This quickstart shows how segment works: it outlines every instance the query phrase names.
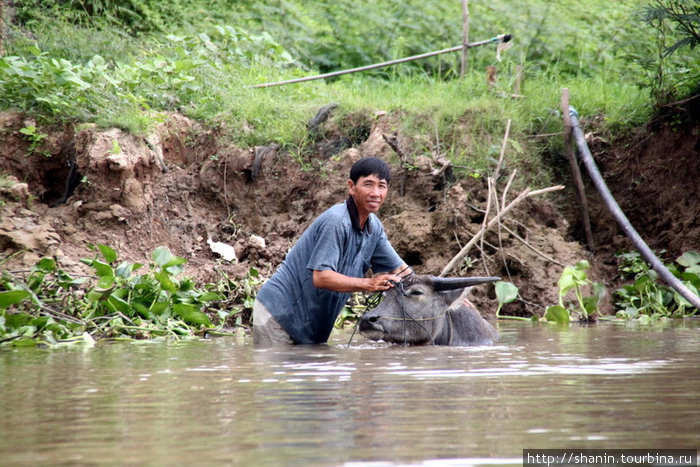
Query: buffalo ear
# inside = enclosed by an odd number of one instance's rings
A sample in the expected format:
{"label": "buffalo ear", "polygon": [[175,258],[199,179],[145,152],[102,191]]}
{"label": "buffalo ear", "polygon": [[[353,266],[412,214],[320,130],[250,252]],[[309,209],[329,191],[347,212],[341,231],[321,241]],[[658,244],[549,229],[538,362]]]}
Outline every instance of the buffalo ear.
{"label": "buffalo ear", "polygon": [[463,288],[437,291],[436,294],[441,297],[446,307],[450,306],[461,297],[464,292],[468,290],[468,286],[467,288]]}
{"label": "buffalo ear", "polygon": [[500,281],[501,277],[490,277],[486,276],[484,277],[458,277],[452,278],[432,277],[433,287],[434,291],[439,291],[459,289],[473,286],[486,283]]}

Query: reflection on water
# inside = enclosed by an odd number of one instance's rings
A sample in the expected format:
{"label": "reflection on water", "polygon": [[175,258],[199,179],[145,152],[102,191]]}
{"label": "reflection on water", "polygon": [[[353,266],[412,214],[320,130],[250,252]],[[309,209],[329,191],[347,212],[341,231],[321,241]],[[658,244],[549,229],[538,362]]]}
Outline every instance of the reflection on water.
{"label": "reflection on water", "polygon": [[462,465],[519,464],[524,448],[696,448],[700,431],[700,396],[698,392],[700,348],[700,322],[692,320],[656,328],[635,328],[624,324],[602,323],[588,327],[499,322],[502,339],[496,346],[473,348],[379,346],[356,337],[348,347],[350,332],[334,334],[329,346],[302,346],[256,350],[246,337],[179,342],[110,343],[90,349],[32,350],[0,350],[0,465],[180,465],[335,466]]}

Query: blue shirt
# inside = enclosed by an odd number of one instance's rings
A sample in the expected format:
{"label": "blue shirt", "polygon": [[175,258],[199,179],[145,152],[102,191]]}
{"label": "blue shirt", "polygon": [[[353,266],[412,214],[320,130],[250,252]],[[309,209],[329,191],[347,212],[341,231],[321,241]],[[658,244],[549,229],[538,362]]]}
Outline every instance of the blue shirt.
{"label": "blue shirt", "polygon": [[350,277],[364,277],[370,268],[376,273],[388,272],[399,268],[404,262],[390,245],[380,220],[371,213],[364,228],[360,229],[354,202],[350,197],[347,202],[333,206],[319,216],[303,234],[287,255],[282,264],[260,290],[257,297],[288,333],[295,343],[302,344],[326,343],[336,319],[351,294],[332,291],[313,287],[313,270],[331,270]]}

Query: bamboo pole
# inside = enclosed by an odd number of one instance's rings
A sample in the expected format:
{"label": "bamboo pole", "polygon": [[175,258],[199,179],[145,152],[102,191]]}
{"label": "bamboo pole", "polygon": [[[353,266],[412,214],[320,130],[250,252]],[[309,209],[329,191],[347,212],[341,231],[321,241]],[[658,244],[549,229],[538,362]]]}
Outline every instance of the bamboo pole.
{"label": "bamboo pole", "polygon": [[463,21],[463,29],[462,52],[461,63],[460,76],[464,76],[466,72],[469,46],[469,17],[468,0],[461,0],[462,5]]}
{"label": "bamboo pole", "polygon": [[[448,48],[426,53],[385,62],[365,66],[307,77],[288,80],[270,83],[265,83],[249,86],[253,88],[262,88],[297,83],[338,76],[346,74],[369,70],[397,64],[435,56],[446,53],[462,50],[464,45]],[[496,42],[502,41],[506,42],[510,40],[512,36],[508,34],[502,34],[489,39],[467,44],[468,48],[471,48]]]}
{"label": "bamboo pole", "polygon": [[561,108],[564,119],[564,137],[566,145],[566,152],[570,167],[574,184],[575,192],[579,209],[580,220],[583,225],[585,233],[587,247],[590,252],[594,252],[594,245],[592,231],[587,206],[587,202],[584,185],[579,167],[577,162],[574,145],[572,139],[572,128],[569,113],[569,88],[562,88]]}

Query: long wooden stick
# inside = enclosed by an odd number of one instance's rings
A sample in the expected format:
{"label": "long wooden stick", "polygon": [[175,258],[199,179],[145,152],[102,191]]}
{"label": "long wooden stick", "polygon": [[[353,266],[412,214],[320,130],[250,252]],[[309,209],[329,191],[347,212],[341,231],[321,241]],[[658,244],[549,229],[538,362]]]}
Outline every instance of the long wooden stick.
{"label": "long wooden stick", "polygon": [[[253,88],[259,88],[275,86],[309,81],[337,76],[352,73],[369,70],[406,62],[462,50],[464,45],[458,46],[394,60],[370,65],[313,76],[276,82],[259,84],[251,86]],[[511,35],[501,34],[493,38],[473,43],[467,44],[468,48],[471,48],[491,43],[510,40]]]}
{"label": "long wooden stick", "polygon": [[585,234],[587,247],[590,252],[594,252],[594,245],[592,231],[587,206],[587,202],[584,185],[579,167],[577,162],[573,139],[572,138],[572,131],[571,122],[569,114],[569,88],[562,88],[561,108],[564,120],[565,132],[564,137],[566,145],[566,150],[567,158],[569,162],[575,190],[576,197],[579,208],[580,221],[583,225]]}
{"label": "long wooden stick", "polygon": [[494,181],[498,179],[501,166],[502,166],[503,161],[508,140],[509,136],[509,133],[511,125],[511,119],[508,119],[505,132],[503,137],[502,144],[496,169],[493,176]]}
{"label": "long wooden stick", "polygon": [[468,42],[469,34],[469,17],[468,0],[461,0],[462,5],[463,21],[463,33],[461,65],[460,76],[464,76],[466,72],[467,66],[466,66],[468,55],[469,46]]}

